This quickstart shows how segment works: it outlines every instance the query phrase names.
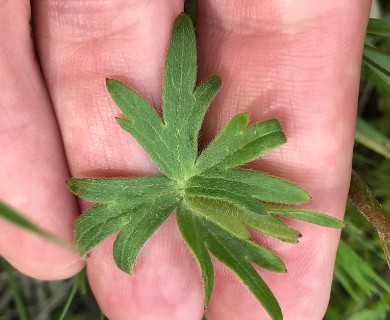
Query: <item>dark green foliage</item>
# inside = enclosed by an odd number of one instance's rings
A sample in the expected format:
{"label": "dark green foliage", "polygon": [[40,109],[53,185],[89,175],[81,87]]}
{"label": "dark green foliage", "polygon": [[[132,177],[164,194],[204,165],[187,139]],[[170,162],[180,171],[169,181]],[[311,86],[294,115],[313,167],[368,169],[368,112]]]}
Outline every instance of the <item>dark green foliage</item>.
{"label": "dark green foliage", "polygon": [[[206,111],[221,85],[221,80],[214,75],[196,86],[196,51],[194,30],[189,18],[182,14],[177,17],[173,29],[165,66],[162,106],[162,118],[144,99],[128,86],[115,80],[107,79],[107,89],[127,119],[117,119],[121,127],[132,135],[145,150],[164,176],[135,178],[93,179],[72,179],[68,181],[69,188],[76,194],[85,199],[99,204],[80,217],[75,225],[76,243],[81,256],[85,256],[93,247],[114,233],[120,232],[114,244],[114,258],[119,268],[131,274],[137,256],[144,244],[177,207],[177,223],[182,235],[195,257],[202,273],[205,292],[205,308],[209,304],[214,282],[214,272],[210,257],[210,253],[230,268],[261,303],[272,319],[282,319],[282,312],[273,294],[252,266],[251,262],[271,271],[283,273],[286,269],[281,260],[271,252],[248,240],[251,228],[286,242],[296,243],[300,233],[286,225],[278,216],[283,215],[330,227],[343,228],[343,223],[333,218],[316,212],[286,207],[286,205],[304,203],[311,199],[309,194],[301,188],[284,180],[261,173],[237,168],[286,143],[286,138],[278,120],[272,119],[248,127],[249,119],[246,114],[239,114],[233,117],[224,128],[206,148],[199,153],[198,146],[198,136]],[[270,201],[284,206],[268,208],[262,201]]]}

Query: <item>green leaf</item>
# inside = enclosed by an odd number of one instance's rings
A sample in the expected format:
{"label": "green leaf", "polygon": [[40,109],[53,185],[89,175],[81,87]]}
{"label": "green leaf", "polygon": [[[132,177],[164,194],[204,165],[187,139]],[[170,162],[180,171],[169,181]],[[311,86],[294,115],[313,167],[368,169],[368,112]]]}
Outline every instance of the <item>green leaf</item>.
{"label": "green leaf", "polygon": [[[198,262],[203,268],[203,275],[205,284],[213,279],[205,279],[206,270],[212,267],[210,259],[206,251],[206,247],[214,256],[220,260],[236,274],[247,288],[257,297],[263,306],[269,313],[272,319],[282,319],[281,310],[274,296],[265,283],[251,265],[249,261],[251,261],[262,267],[275,272],[286,272],[285,264],[274,254],[268,250],[245,240],[241,240],[233,236],[206,219],[200,217],[189,207],[184,203],[180,207],[178,217],[179,225],[185,224],[187,228],[180,228],[185,239],[191,248]],[[208,297],[210,293],[210,288],[205,285],[205,296]]]}
{"label": "green leaf", "polygon": [[300,187],[282,179],[258,172],[250,170],[236,169],[237,170],[219,171],[215,170],[206,172],[208,178],[216,178],[225,180],[229,183],[233,183],[240,186],[240,188],[254,197],[260,200],[267,202],[279,203],[298,204],[305,203],[311,199],[309,194],[305,190]]}
{"label": "green leaf", "polygon": [[207,239],[212,238],[225,243],[226,248],[232,252],[236,252],[236,254],[268,270],[275,272],[282,273],[286,271],[286,267],[280,258],[270,251],[248,240],[239,239],[233,236],[215,224],[206,220],[206,219],[200,217],[200,220],[198,217],[198,222],[205,226],[208,231],[204,236],[208,247],[211,245]]}
{"label": "green leaf", "polygon": [[[390,138],[385,135],[377,129],[364,120],[362,118],[358,117],[356,122],[355,141],[374,151],[390,160]],[[389,83],[390,86],[390,80]]]}
{"label": "green leaf", "polygon": [[[385,280],[380,277],[365,260],[360,257],[342,240],[339,244],[336,260],[336,274],[338,278],[342,283],[344,287],[351,295],[354,299],[359,300],[360,296],[356,294],[356,287],[363,291],[367,295],[378,293],[380,288],[382,288],[388,292],[390,292],[390,287]],[[344,280],[339,274],[344,274]]]}
{"label": "green leaf", "polygon": [[186,203],[181,203],[177,211],[177,223],[182,236],[191,250],[201,270],[204,289],[204,305],[206,309],[209,305],[214,285],[214,271],[212,263],[202,236],[202,230],[201,226],[198,222],[196,217]]}
{"label": "green leaf", "polygon": [[185,188],[186,195],[193,197],[200,197],[220,200],[234,205],[243,210],[255,214],[267,214],[264,206],[247,192],[244,184],[239,183],[217,178],[211,178],[199,176],[195,176],[188,181],[186,189]]}
{"label": "green leaf", "polygon": [[167,144],[166,130],[161,119],[154,109],[137,93],[132,89],[120,82],[112,79],[107,79],[107,87],[108,91],[115,102],[128,119],[126,120],[118,118],[117,121],[120,126],[134,137],[142,146],[154,162],[167,177],[174,176],[169,160],[175,158],[171,150]]}
{"label": "green leaf", "polygon": [[390,20],[380,19],[376,19],[370,18],[369,21],[367,29],[367,33],[370,34],[386,36],[390,36]]}
{"label": "green leaf", "polygon": [[107,80],[107,90],[127,119],[117,119],[120,126],[132,135],[145,150],[161,172],[162,176],[147,177],[100,179],[69,179],[68,185],[72,192],[84,199],[99,204],[82,215],[75,224],[75,235],[78,250],[83,257],[104,239],[118,232],[113,250],[116,263],[123,271],[131,273],[137,257],[143,246],[170,214],[177,208],[177,224],[201,271],[205,295],[204,302],[205,307],[209,306],[214,284],[214,271],[210,253],[232,270],[259,301],[274,320],[282,319],[281,309],[271,291],[253,267],[251,262],[273,272],[285,272],[286,268],[283,262],[272,252],[248,240],[252,229],[286,242],[296,243],[301,234],[273,215],[273,208],[266,209],[271,204],[283,204],[282,215],[288,215],[322,225],[340,227],[341,221],[307,210],[289,208],[290,204],[301,204],[310,200],[310,195],[303,189],[287,181],[263,173],[236,168],[253,160],[286,142],[286,138],[278,120],[272,119],[248,127],[249,119],[244,113],[234,116],[211,143],[201,153],[198,144],[199,132],[208,107],[221,86],[221,79],[213,75],[196,86],[196,51],[195,34],[189,17],[182,14],[176,18],[165,64],[162,104],[162,117],[133,89],[116,80]]}
{"label": "green leaf", "polygon": [[[196,101],[193,92],[195,85],[196,64],[192,54],[185,54],[185,50],[186,42],[182,35],[186,30],[187,23],[176,30],[181,33],[175,39],[180,42],[177,46],[172,40],[168,53],[165,69],[166,71],[163,89],[163,104],[164,120],[169,138],[166,140],[170,149],[174,155],[175,169],[175,178],[184,177],[187,171],[191,171],[195,161],[196,155],[196,145],[197,133],[190,131],[191,115],[197,108]],[[175,55],[179,55],[181,58],[186,57],[185,62],[180,59],[174,59]],[[183,63],[187,63],[190,67],[184,68]],[[186,44],[193,47],[196,43],[190,44]],[[194,50],[188,50],[189,53]]]}
{"label": "green leaf", "polygon": [[241,215],[242,211],[233,206],[228,203],[221,201],[210,199],[198,197],[191,197],[187,196],[185,199],[189,207],[194,211],[208,219],[212,221],[230,233],[241,239],[247,239],[251,236],[246,226],[243,221],[243,217]]}
{"label": "green leaf", "polygon": [[281,207],[267,206],[267,210],[270,214],[274,214],[282,216],[300,220],[305,221],[316,224],[321,226],[333,228],[342,228],[346,225],[341,221],[335,218],[323,214],[315,211],[302,209]]}
{"label": "green leaf", "polygon": [[122,178],[88,179],[71,179],[67,181],[69,189],[75,194],[88,201],[100,203],[111,203],[116,201],[119,199],[128,199],[132,197],[145,197],[154,195],[171,190],[175,190],[176,184],[171,180],[162,176],[152,176],[150,177]]}
{"label": "green leaf", "polygon": [[79,254],[84,259],[89,251],[98,244],[121,229],[121,228],[127,221],[127,216],[131,214],[130,209],[128,210],[110,205],[102,205],[93,208],[84,213],[75,223],[75,232],[76,244]]}
{"label": "green leaf", "polygon": [[261,262],[261,266],[271,267],[271,269],[281,272],[285,272],[285,267],[281,260],[273,254],[265,249],[262,253],[260,250],[255,252],[250,250],[254,248],[248,244],[248,241],[238,240],[212,223],[208,222],[203,219],[199,219],[198,223],[202,224],[208,250],[218,259],[233,271],[239,278],[242,282],[252,293],[256,297],[273,320],[283,319],[282,313],[279,304],[271,291],[267,285],[262,279],[250,263],[251,260],[256,263]]}
{"label": "green leaf", "polygon": [[212,221],[219,226],[237,237],[241,239],[248,239],[250,234],[247,228],[250,227],[267,235],[272,236],[280,240],[291,243],[297,243],[297,238],[301,236],[299,232],[289,227],[277,218],[267,214],[254,214],[251,212],[242,210],[236,206],[224,201],[217,200],[204,197],[196,197],[186,196],[186,201],[192,210]]}
{"label": "green leaf", "polygon": [[188,113],[186,99],[193,100],[193,91],[195,86],[197,66],[196,59],[196,49],[195,36],[191,21],[186,15],[182,14],[177,17],[173,27],[170,45],[166,59],[163,92],[163,107],[164,121],[167,126],[174,127],[182,123],[182,119],[188,116]]}
{"label": "green leaf", "polygon": [[379,303],[372,309],[368,309],[359,311],[347,319],[350,320],[365,320],[369,319],[374,320],[384,320],[388,319],[389,314],[388,312],[389,308],[387,303],[379,304]]}
{"label": "green leaf", "polygon": [[388,54],[384,53],[376,48],[368,45],[364,45],[364,51],[363,60],[368,66],[371,70],[375,70],[380,73],[387,77],[390,77],[390,57]]}
{"label": "green leaf", "polygon": [[200,174],[209,169],[217,166],[220,169],[227,169],[239,166],[253,160],[279,146],[286,142],[286,138],[278,120],[270,120],[262,122],[246,128],[249,120],[247,115],[242,113],[232,118],[226,126],[201,154],[196,161],[196,173]]}
{"label": "green leaf", "polygon": [[185,14],[178,16],[174,25],[165,65],[165,72],[163,90],[163,108],[164,120],[170,138],[166,140],[170,145],[171,150],[175,153],[176,167],[177,172],[175,177],[186,177],[193,169],[198,150],[197,149],[197,141],[199,132],[205,113],[221,84],[220,78],[214,76],[201,83],[195,90],[196,73],[197,69],[195,36],[191,21]]}
{"label": "green leaf", "polygon": [[[77,249],[83,258],[90,250],[98,244],[121,229],[129,223],[134,223],[134,216],[141,215],[144,210],[152,210],[153,206],[161,201],[160,199],[167,199],[174,204],[177,194],[168,189],[163,193],[160,188],[156,188],[154,194],[149,193],[148,196],[142,196],[136,195],[132,197],[124,198],[126,197],[117,198],[115,202],[97,206],[89,210],[78,219],[75,224],[75,233]],[[89,180],[82,179],[76,180],[75,178],[74,182],[78,181],[85,186],[84,182],[88,182],[89,190],[93,190],[93,181],[96,181],[97,186],[101,186],[104,180],[105,190],[109,189],[110,182],[113,181],[113,190],[118,184],[118,179],[103,179]],[[107,193],[102,192],[102,200],[106,200]],[[150,185],[148,179],[144,179],[147,189]],[[138,179],[127,179],[130,184],[133,180],[138,181]],[[103,202],[96,198],[94,201]]]}
{"label": "green leaf", "polygon": [[137,256],[142,247],[158,228],[169,216],[177,205],[177,195],[173,194],[163,195],[138,207],[135,208],[128,217],[126,225],[121,229],[119,235],[114,244],[114,258],[119,268],[126,272],[131,273]]}
{"label": "green leaf", "polygon": [[215,241],[210,244],[210,249],[213,255],[232,270],[240,279],[242,282],[260,302],[273,320],[283,319],[282,312],[276,299],[269,288],[247,260],[237,258],[236,253],[232,253],[224,246],[224,242],[219,241]]}

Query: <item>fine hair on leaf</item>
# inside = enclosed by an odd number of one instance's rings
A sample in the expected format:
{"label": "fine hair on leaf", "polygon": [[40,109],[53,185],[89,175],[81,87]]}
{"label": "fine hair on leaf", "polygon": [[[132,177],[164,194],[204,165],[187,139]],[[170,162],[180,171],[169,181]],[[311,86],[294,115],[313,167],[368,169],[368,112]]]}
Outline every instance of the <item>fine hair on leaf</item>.
{"label": "fine hair on leaf", "polygon": [[205,309],[209,305],[214,285],[214,271],[211,255],[230,268],[264,308],[273,320],[283,320],[282,310],[271,290],[254,268],[253,263],[272,272],[286,272],[286,267],[282,260],[269,250],[250,240],[250,228],[288,243],[297,243],[300,232],[288,226],[280,217],[289,217],[332,228],[342,228],[344,224],[336,219],[314,211],[300,209],[297,205],[308,202],[311,198],[308,192],[299,186],[280,178],[241,167],[287,142],[281,123],[275,118],[249,125],[249,115],[242,113],[233,116],[207,147],[199,151],[198,137],[207,109],[223,84],[219,77],[211,76],[197,84],[197,60],[194,28],[188,15],[181,14],[175,19],[165,64],[164,77],[162,89],[162,116],[158,114],[148,102],[128,85],[114,79],[106,79],[107,90],[125,117],[117,119],[118,124],[136,139],[160,171],[160,175],[149,177],[121,177],[109,179],[73,178],[68,181],[68,186],[73,193],[97,205],[81,216],[75,224],[76,242],[80,254],[84,257],[97,245],[109,236],[118,233],[113,249],[116,265],[125,272],[132,273],[137,256],[146,242],[176,209],[177,225],[199,268],[203,280]]}

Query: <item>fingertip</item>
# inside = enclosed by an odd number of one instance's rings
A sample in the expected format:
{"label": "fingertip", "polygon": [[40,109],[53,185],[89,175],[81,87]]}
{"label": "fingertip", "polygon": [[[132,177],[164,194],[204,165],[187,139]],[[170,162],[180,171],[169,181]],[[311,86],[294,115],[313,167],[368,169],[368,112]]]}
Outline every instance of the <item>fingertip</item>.
{"label": "fingertip", "polygon": [[[84,262],[79,258],[77,253],[64,249],[51,254],[52,255],[43,257],[38,255],[34,258],[30,253],[26,254],[22,260],[20,256],[13,256],[9,255],[4,257],[15,269],[29,277],[44,281],[53,281],[66,279],[72,277],[81,271],[84,266]],[[47,247],[45,250],[50,251]]]}

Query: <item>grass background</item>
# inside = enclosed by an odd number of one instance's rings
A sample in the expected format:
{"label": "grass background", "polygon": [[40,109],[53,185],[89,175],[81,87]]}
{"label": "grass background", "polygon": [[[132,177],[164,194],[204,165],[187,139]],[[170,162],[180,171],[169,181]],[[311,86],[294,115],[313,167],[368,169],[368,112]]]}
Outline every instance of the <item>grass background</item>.
{"label": "grass background", "polygon": [[[334,280],[332,288],[330,304],[324,320],[390,320],[390,272],[385,260],[381,244],[376,231],[370,223],[356,211],[352,205],[348,205],[346,211],[346,220],[349,226],[343,233],[337,255]],[[356,135],[357,141],[354,152],[353,166],[368,184],[385,209],[390,210],[390,139],[390,58],[390,37],[374,35],[367,36],[367,42],[376,47],[378,51],[373,57],[367,48],[366,57],[371,57],[375,63],[364,62],[362,66],[362,72],[358,113],[359,117]],[[0,260],[0,320],[28,319],[37,320],[61,319],[78,320],[105,319],[89,288],[84,271],[70,280],[46,282],[31,279],[16,271],[5,261]],[[390,19],[390,3],[383,1],[374,3],[377,7],[376,12],[382,15],[384,19]],[[188,0],[185,8],[191,15],[195,13],[195,0]]]}

